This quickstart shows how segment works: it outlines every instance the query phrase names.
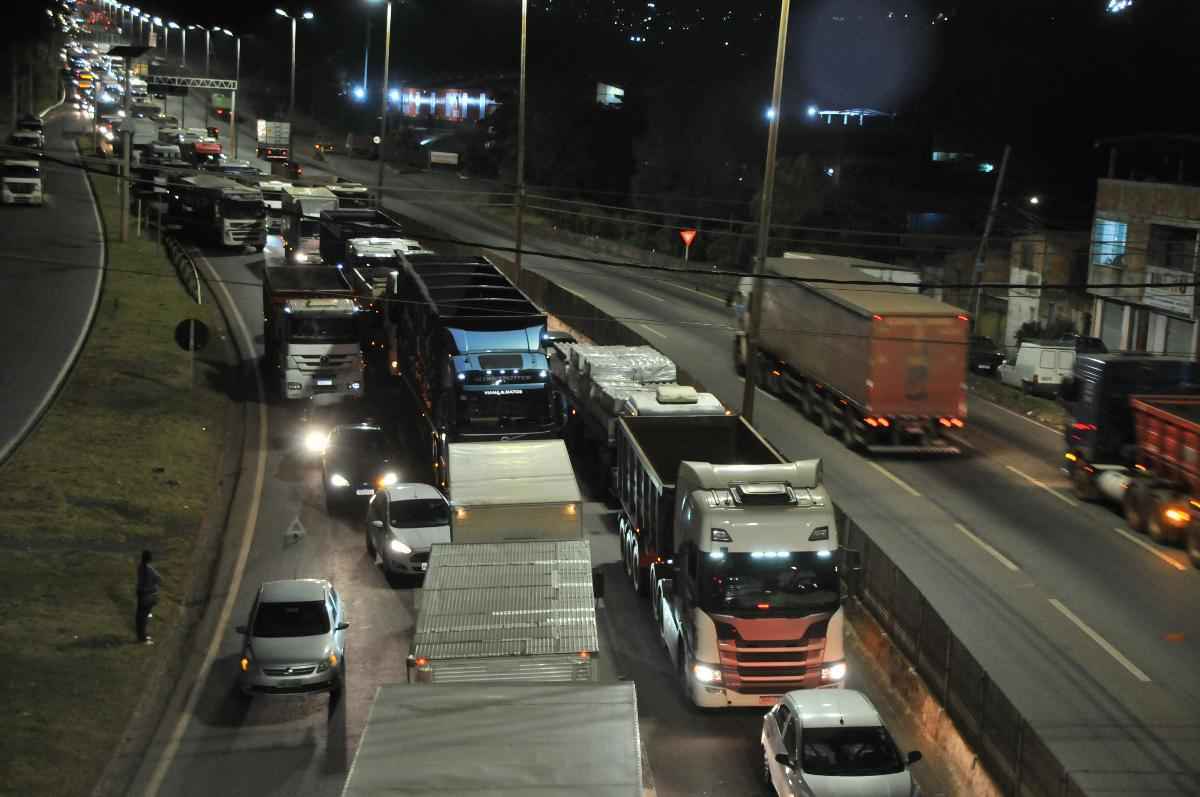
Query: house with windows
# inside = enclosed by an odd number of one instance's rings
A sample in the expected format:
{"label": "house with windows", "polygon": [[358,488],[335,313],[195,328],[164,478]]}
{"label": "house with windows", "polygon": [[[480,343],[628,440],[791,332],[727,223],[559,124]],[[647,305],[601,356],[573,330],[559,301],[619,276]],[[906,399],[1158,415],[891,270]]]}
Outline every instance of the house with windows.
{"label": "house with windows", "polygon": [[1087,292],[1093,302],[1091,334],[1101,338],[1110,349],[1190,356],[1197,356],[1196,292],[1190,283],[1196,281],[1197,259],[1200,243],[1200,187],[1174,183],[1106,178],[1099,180],[1091,238]]}

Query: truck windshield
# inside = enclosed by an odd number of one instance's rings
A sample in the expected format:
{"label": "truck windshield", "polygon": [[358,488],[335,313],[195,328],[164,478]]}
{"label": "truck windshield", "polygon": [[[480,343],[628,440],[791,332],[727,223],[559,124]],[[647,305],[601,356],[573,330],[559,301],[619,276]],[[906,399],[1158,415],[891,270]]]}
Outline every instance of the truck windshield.
{"label": "truck windshield", "polygon": [[457,423],[459,431],[469,433],[482,433],[489,429],[513,431],[534,431],[546,428],[551,424],[552,416],[550,392],[539,386],[531,389],[499,388],[494,391],[466,391],[459,395]]}
{"label": "truck windshield", "polygon": [[265,206],[260,200],[247,200],[224,198],[221,201],[221,210],[223,217],[237,219],[259,219],[265,217]]}
{"label": "truck windshield", "polygon": [[40,177],[40,171],[38,167],[20,166],[12,165],[4,168],[4,176],[14,178],[25,178],[30,179]]}
{"label": "truck windshield", "polygon": [[821,559],[814,553],[792,553],[785,557],[755,557],[749,553],[733,553],[718,559],[703,555],[700,561],[700,600],[704,611],[719,613],[751,612],[757,614],[772,611],[783,613],[790,611],[810,612],[836,608],[840,599],[840,589],[836,567],[832,558]]}
{"label": "truck windshield", "polygon": [[371,207],[371,203],[369,197],[348,196],[339,196],[338,201],[338,205],[339,209],[362,209]]}
{"label": "truck windshield", "polygon": [[319,238],[320,232],[320,224],[318,219],[302,218],[300,224],[300,236],[304,238]]}
{"label": "truck windshield", "polygon": [[292,317],[288,330],[288,341],[295,343],[317,342],[326,343],[359,343],[359,336],[355,318],[323,317]]}

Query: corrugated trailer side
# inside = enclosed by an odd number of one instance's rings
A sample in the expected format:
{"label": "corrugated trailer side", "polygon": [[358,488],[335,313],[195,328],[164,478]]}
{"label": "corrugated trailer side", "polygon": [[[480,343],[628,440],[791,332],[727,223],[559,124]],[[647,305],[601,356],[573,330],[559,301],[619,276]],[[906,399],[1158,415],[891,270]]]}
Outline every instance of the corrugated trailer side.
{"label": "corrugated trailer side", "polygon": [[1137,396],[1130,399],[1135,423],[1138,462],[1162,479],[1187,489],[1192,495],[1200,496],[1200,396]]}

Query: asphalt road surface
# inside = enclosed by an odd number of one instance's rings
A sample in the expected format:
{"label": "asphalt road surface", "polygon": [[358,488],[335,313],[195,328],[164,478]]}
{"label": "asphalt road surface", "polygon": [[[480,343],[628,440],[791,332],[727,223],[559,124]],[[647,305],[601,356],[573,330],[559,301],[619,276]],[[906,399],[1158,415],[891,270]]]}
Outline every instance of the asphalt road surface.
{"label": "asphalt road surface", "polygon": [[[103,272],[103,236],[90,188],[82,171],[70,164],[78,162],[73,139],[86,128],[71,111],[58,109],[47,115],[45,155],[68,164],[45,160],[41,167],[46,204],[40,207],[0,205],[0,397],[0,462],[4,461],[45,410],[81,347],[98,298]],[[18,157],[6,149],[3,158]]]}

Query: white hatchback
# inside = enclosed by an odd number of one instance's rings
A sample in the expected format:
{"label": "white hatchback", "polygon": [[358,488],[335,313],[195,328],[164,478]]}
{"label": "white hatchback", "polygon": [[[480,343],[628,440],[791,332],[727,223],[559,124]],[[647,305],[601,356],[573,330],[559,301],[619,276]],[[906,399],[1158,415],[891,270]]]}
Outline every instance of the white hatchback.
{"label": "white hatchback", "polygon": [[859,692],[847,689],[790,691],[764,717],[761,740],[763,751],[763,775],[779,797],[833,797],[843,795],[862,797],[913,797],[921,792],[909,773],[909,766],[920,760],[921,754],[915,750],[902,757],[869,698]]}
{"label": "white hatchback", "polygon": [[449,543],[451,539],[449,504],[441,492],[431,485],[420,483],[398,483],[377,491],[371,499],[367,514],[366,545],[368,555],[373,558],[378,555],[387,574],[399,576],[421,576],[427,571],[431,547],[434,543]]}

